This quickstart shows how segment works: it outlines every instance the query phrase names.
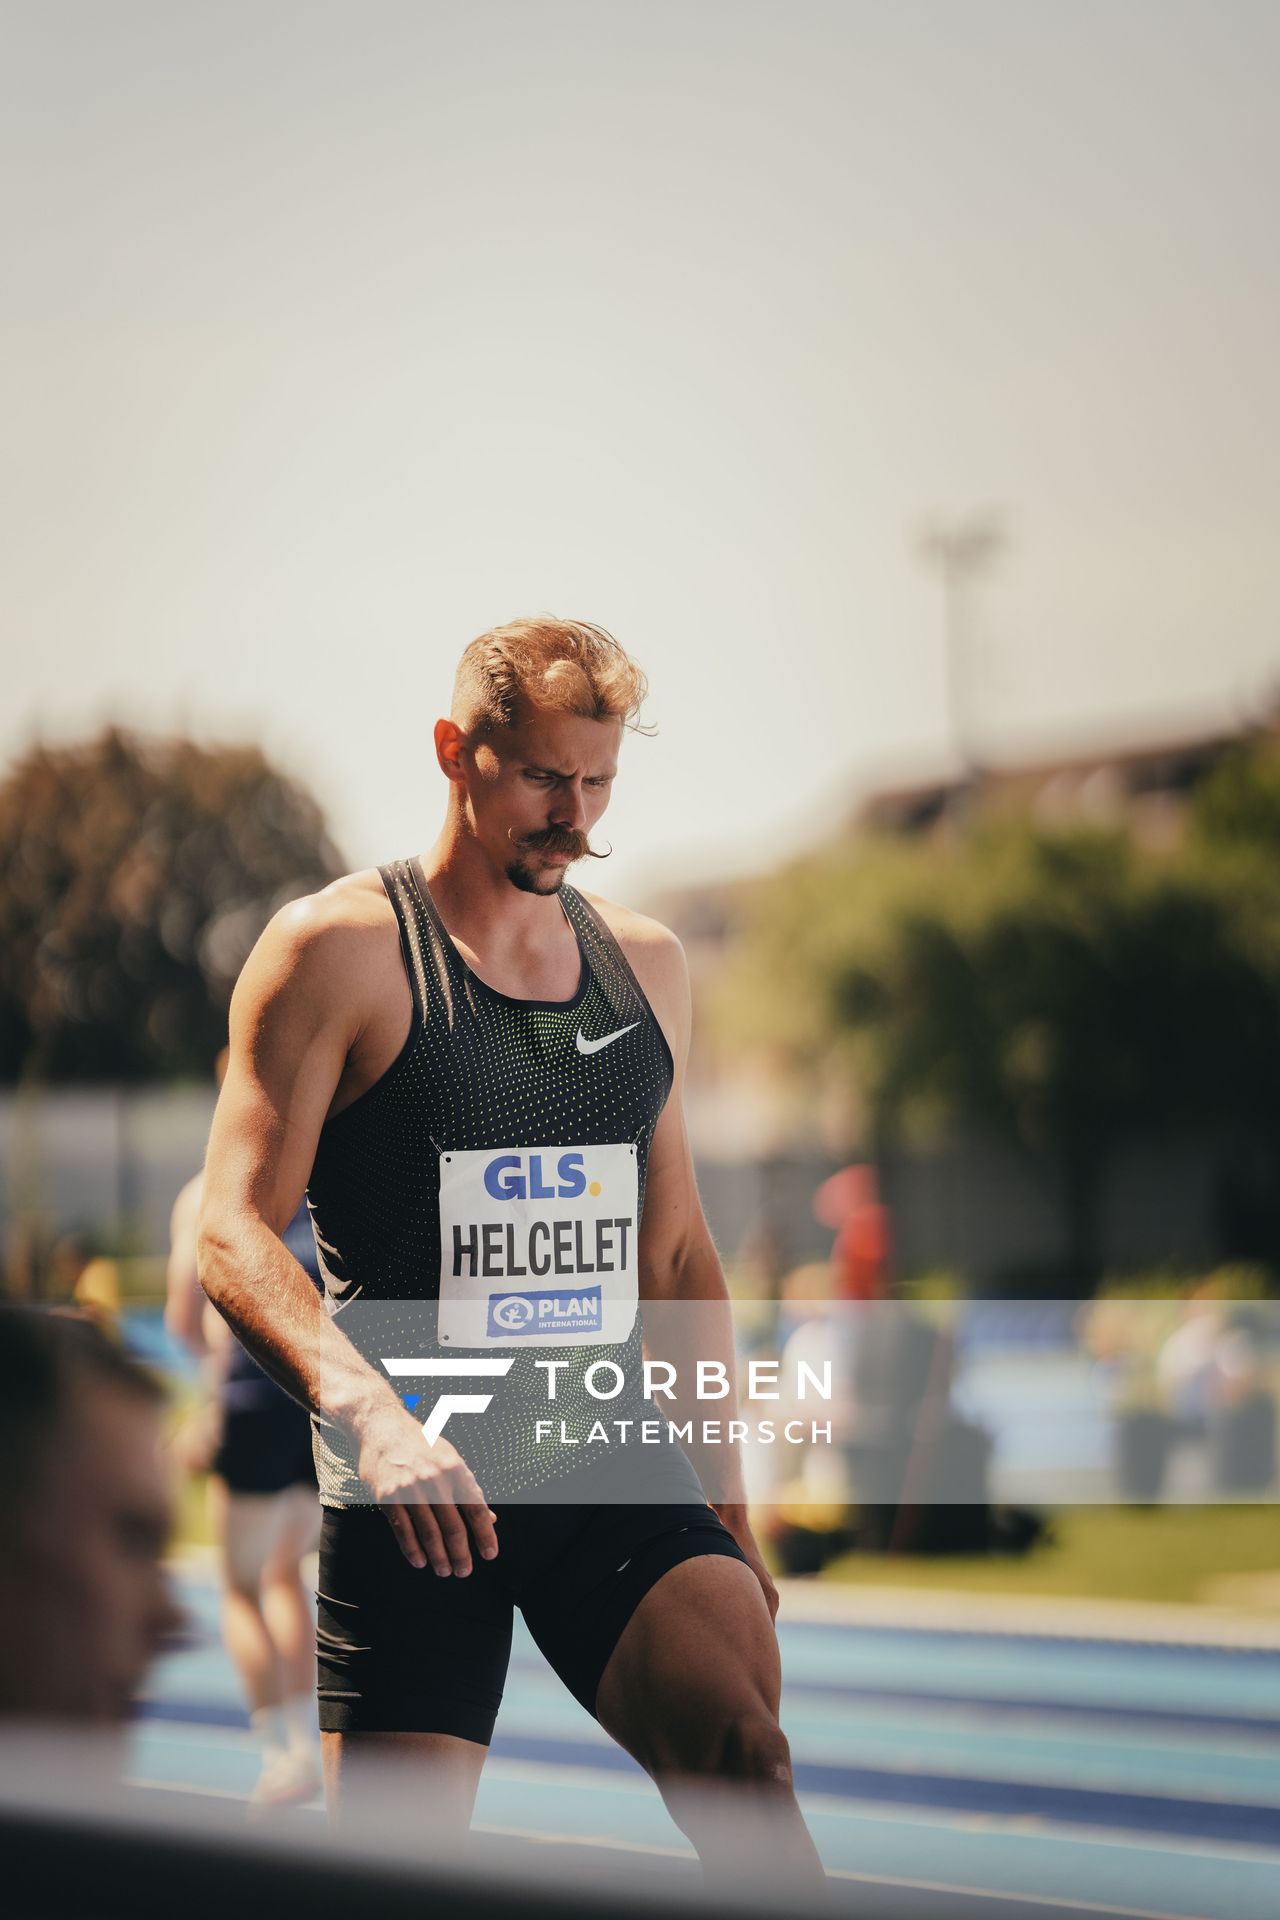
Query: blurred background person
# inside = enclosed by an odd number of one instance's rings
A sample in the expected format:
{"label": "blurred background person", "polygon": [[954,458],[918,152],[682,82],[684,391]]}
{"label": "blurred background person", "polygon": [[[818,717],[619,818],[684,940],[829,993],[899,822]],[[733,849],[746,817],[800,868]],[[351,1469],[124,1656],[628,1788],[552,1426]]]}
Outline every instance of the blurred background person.
{"label": "blurred background person", "polygon": [[1274,1485],[1277,1471],[1275,1395],[1264,1348],[1259,1342],[1249,1306],[1223,1299],[1211,1280],[1191,1289],[1180,1323],[1164,1341],[1155,1362],[1155,1377],[1168,1422],[1170,1443],[1182,1439],[1207,1441],[1210,1484],[1219,1494],[1263,1495]]}
{"label": "blurred background person", "polygon": [[880,1198],[876,1169],[868,1164],[854,1164],[843,1168],[823,1182],[814,1196],[813,1211],[819,1222],[837,1231],[832,1253],[836,1297],[845,1300],[882,1299],[888,1294],[892,1247],[890,1213]]}
{"label": "blurred background person", "polygon": [[0,1715],[117,1725],[125,1722],[138,1687],[155,1654],[183,1622],[161,1562],[172,1524],[171,1490],[162,1450],[163,1391],[155,1380],[84,1318],[0,1306],[0,1456],[6,1461],[0,1489]]}
{"label": "blurred background person", "polygon": [[1227,1311],[1206,1286],[1193,1287],[1179,1324],[1163,1343],[1155,1364],[1156,1379],[1178,1431],[1190,1437],[1205,1435],[1217,1400],[1220,1378],[1220,1355],[1228,1319]]}
{"label": "blurred background person", "polygon": [[[302,1563],[318,1546],[321,1516],[312,1461],[310,1415],[268,1377],[232,1334],[200,1288],[196,1265],[196,1229],[203,1179],[200,1173],[182,1189],[172,1211],[165,1319],[170,1332],[201,1362],[207,1398],[179,1437],[179,1453],[188,1471],[207,1471],[209,1520],[219,1556],[222,1634],[241,1681],[263,1760],[251,1804],[258,1808],[287,1805],[311,1798],[321,1786],[317,1713],[314,1604],[304,1581]],[[319,1268],[305,1200],[281,1238],[319,1285]],[[225,1069],[225,1049],[216,1066],[219,1086]]]}

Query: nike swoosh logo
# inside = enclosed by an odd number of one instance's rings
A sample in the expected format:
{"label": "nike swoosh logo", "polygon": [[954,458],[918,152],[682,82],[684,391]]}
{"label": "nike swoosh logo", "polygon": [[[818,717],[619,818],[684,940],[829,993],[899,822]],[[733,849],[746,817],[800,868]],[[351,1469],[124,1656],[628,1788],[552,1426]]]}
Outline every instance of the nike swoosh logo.
{"label": "nike swoosh logo", "polygon": [[581,1029],[578,1030],[576,1043],[578,1051],[585,1056],[597,1053],[639,1025],[638,1021],[592,1041],[586,1039]]}

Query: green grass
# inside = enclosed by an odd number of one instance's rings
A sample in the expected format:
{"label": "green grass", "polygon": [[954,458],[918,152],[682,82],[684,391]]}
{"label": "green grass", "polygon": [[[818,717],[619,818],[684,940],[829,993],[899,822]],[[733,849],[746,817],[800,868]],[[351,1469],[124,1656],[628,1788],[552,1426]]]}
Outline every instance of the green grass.
{"label": "green grass", "polygon": [[1159,1508],[1095,1507],[1060,1509],[1048,1514],[1053,1537],[1022,1558],[877,1556],[848,1554],[826,1568],[823,1579],[862,1585],[895,1585],[1021,1595],[1189,1602],[1213,1600],[1266,1606],[1266,1596],[1212,1589],[1215,1583],[1237,1575],[1271,1575],[1275,1582],[1269,1607],[1280,1613],[1280,1513],[1275,1505]]}
{"label": "green grass", "polygon": [[[1280,1517],[1275,1506],[1245,1506],[1161,1508],[1094,1507],[1057,1510],[1049,1515],[1053,1537],[1022,1558],[915,1557],[848,1554],[831,1563],[821,1578],[849,1584],[1035,1596],[1190,1602],[1216,1601],[1280,1613]],[[204,1476],[185,1479],[180,1488],[174,1548],[209,1544]],[[1236,1575],[1271,1575],[1274,1585],[1269,1593],[1212,1589]]]}

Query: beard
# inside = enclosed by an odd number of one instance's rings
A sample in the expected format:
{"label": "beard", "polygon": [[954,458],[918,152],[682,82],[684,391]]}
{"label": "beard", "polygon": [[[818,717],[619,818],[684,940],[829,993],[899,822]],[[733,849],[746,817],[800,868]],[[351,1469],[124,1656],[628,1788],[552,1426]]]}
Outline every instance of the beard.
{"label": "beard", "polygon": [[[589,844],[586,834],[568,827],[554,827],[512,842],[517,853],[527,855],[548,852],[567,855],[571,863],[588,857],[600,859],[608,856],[595,853]],[[560,892],[567,872],[567,866],[541,866],[526,859],[515,859],[505,867],[506,878],[520,891],[542,897]]]}
{"label": "beard", "polygon": [[567,869],[563,867],[535,869],[523,861],[518,860],[510,862],[505,869],[506,877],[517,890],[533,895],[545,897],[559,892],[563,884]]}

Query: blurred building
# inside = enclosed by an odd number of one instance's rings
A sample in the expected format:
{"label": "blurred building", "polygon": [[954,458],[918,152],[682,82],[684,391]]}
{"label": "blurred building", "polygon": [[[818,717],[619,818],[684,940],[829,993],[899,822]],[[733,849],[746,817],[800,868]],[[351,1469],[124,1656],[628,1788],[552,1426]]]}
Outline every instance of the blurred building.
{"label": "blurred building", "polygon": [[1280,748],[1280,708],[1278,704],[1260,723],[1139,739],[1129,738],[992,765],[981,765],[966,774],[953,771],[869,789],[855,806],[850,819],[851,831],[913,837],[944,831],[960,806],[985,813],[1026,812],[1046,825],[1125,825],[1142,846],[1156,851],[1176,845],[1185,830],[1190,800],[1198,786],[1245,740],[1263,739]]}

